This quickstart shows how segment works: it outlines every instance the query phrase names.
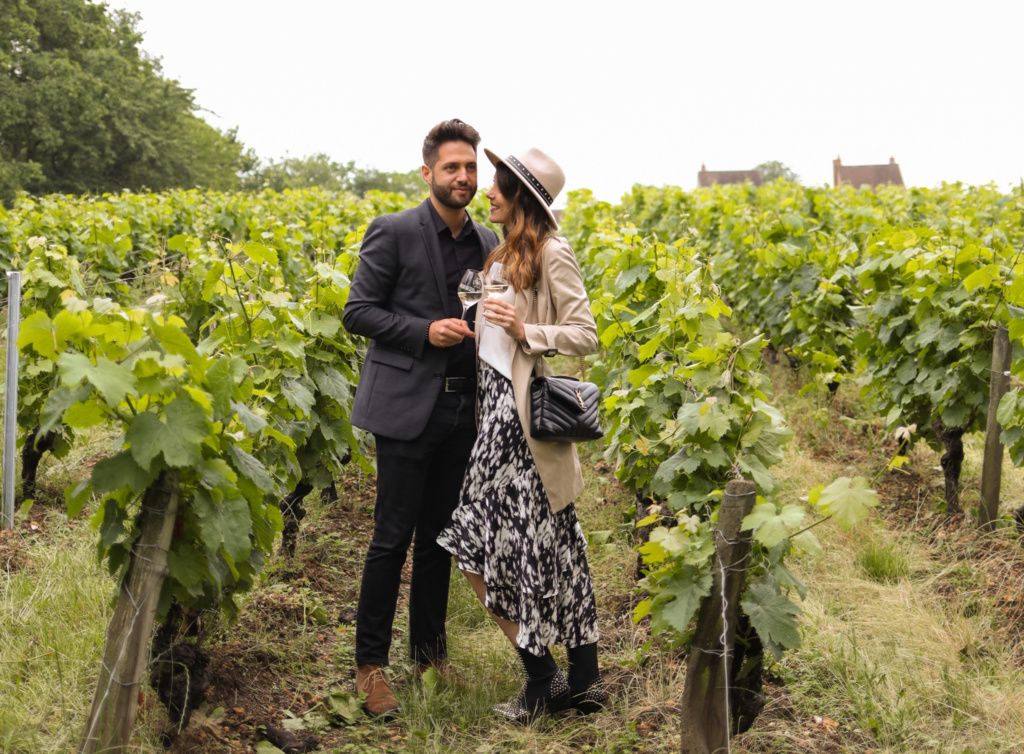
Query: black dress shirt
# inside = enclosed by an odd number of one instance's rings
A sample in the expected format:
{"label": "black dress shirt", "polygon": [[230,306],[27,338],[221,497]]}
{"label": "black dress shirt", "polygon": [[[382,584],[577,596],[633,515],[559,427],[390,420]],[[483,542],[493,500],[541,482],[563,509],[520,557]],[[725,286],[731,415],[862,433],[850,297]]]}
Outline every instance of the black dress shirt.
{"label": "black dress shirt", "polygon": [[[458,298],[458,286],[464,272],[469,269],[480,271],[483,265],[483,256],[479,238],[467,212],[459,236],[454,238],[450,229],[431,202],[427,201],[438,237],[445,269],[446,288],[448,296],[449,310],[457,313],[462,311],[462,305]],[[469,377],[476,375],[476,351],[474,339],[466,338],[463,342],[452,347],[445,376],[450,377]],[[472,306],[466,313],[466,320],[472,330],[474,326],[475,310]]]}

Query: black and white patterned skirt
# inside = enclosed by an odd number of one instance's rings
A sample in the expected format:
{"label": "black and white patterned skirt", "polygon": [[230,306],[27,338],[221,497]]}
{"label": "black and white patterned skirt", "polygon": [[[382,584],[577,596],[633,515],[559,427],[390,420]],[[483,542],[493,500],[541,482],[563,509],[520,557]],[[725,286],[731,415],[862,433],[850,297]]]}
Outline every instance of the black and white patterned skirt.
{"label": "black and white patterned skirt", "polygon": [[592,582],[586,558],[586,542],[573,504],[553,514],[518,417],[511,381],[480,360],[478,388],[480,411],[478,438],[472,450],[458,505],[447,528],[438,537],[439,544],[453,554],[460,569],[482,575],[486,586],[486,605],[498,616],[519,624],[518,645],[534,654],[542,654],[545,648],[558,643],[573,647],[598,641],[597,615]]}

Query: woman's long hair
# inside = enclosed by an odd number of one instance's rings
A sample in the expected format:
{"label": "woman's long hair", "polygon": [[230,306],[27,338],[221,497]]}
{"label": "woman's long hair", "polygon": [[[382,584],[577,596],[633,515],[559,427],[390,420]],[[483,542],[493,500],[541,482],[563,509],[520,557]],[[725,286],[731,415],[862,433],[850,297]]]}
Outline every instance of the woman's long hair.
{"label": "woman's long hair", "polygon": [[503,227],[504,240],[489,256],[485,264],[484,274],[494,262],[503,263],[508,282],[518,291],[526,291],[533,287],[540,275],[540,253],[544,240],[555,232],[555,226],[540,202],[504,164],[497,163],[495,181],[498,189],[509,205],[509,216]]}

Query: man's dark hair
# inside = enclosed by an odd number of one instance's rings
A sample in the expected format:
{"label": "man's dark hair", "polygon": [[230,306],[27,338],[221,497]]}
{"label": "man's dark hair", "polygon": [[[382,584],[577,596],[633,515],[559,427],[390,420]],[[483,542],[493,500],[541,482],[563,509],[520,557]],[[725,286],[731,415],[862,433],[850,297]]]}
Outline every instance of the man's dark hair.
{"label": "man's dark hair", "polygon": [[481,139],[478,131],[471,126],[458,119],[451,119],[440,123],[433,127],[426,137],[423,144],[422,153],[424,164],[432,169],[436,163],[440,146],[445,143],[455,141],[461,141],[467,143],[476,151]]}

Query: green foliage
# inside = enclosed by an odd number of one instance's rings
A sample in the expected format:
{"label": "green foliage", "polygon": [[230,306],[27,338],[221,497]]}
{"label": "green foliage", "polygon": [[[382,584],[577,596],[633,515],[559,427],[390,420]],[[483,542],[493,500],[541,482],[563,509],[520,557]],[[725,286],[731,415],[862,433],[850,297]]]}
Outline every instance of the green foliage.
{"label": "green foliage", "polygon": [[906,557],[901,550],[891,545],[885,544],[873,539],[868,539],[857,554],[857,561],[871,579],[880,582],[894,582],[909,575],[910,569]]}
{"label": "green foliage", "polygon": [[197,117],[191,92],[161,75],[159,63],[141,51],[137,16],[82,0],[12,0],[5,4],[0,25],[0,192],[0,201],[11,203],[17,191],[77,193],[144,188],[158,189],[202,185],[214,189],[232,188],[247,156],[234,131],[222,133]]}
{"label": "green foliage", "polygon": [[[676,523],[656,527],[640,551],[648,571],[640,585],[648,595],[633,614],[637,621],[650,613],[653,630],[686,642],[689,624],[711,589],[714,552],[714,522],[721,491],[730,479],[748,475],[764,495],[776,488],[768,468],[782,460],[782,447],[792,436],[781,415],[767,403],[769,386],[758,370],[764,341],[760,336],[742,343],[721,325],[730,310],[721,300],[706,259],[707,243],[689,234],[670,246],[651,238],[640,238],[633,226],[615,229],[585,193],[571,198],[570,212],[581,198],[593,225],[571,225],[568,232],[585,237],[578,249],[603,350],[589,374],[601,385],[606,426],[605,455],[627,487],[666,499]],[[787,539],[773,557],[759,542],[750,580],[790,604],[779,579],[773,575],[791,544]],[[797,646],[799,636],[792,616],[800,611],[794,604],[785,619],[776,617],[764,639],[791,648]],[[659,521],[655,513],[637,524],[644,527]],[[772,616],[781,609],[772,601]],[[787,621],[785,631],[775,624]],[[798,583],[789,577],[787,587]]]}
{"label": "green foliage", "polygon": [[[800,612],[788,595],[807,591],[784,563],[794,552],[820,554],[805,508],[795,505],[778,506],[769,498],[776,487],[769,469],[783,460],[782,448],[792,435],[780,413],[769,404],[770,387],[758,368],[766,344],[811,363],[817,386],[838,383],[855,365],[856,307],[862,299],[855,272],[860,256],[856,230],[832,235],[828,222],[801,214],[801,208],[818,196],[782,180],[767,187],[719,187],[699,192],[635,187],[618,208],[594,200],[589,191],[571,194],[564,230],[579,255],[603,349],[591,368],[591,378],[601,383],[606,423],[605,455],[627,487],[665,501],[677,521],[656,527],[640,550],[648,571],[640,586],[648,595],[635,612],[636,620],[650,614],[654,631],[667,632],[677,641],[688,641],[688,626],[711,586],[714,524],[722,491],[730,479],[744,477],[756,482],[759,503],[742,524],[754,536],[743,606],[764,644],[777,654],[800,645],[796,619]],[[865,478],[839,480],[815,497],[815,512],[848,527],[866,517],[878,498]],[[737,325],[756,330],[744,340],[733,333]],[[659,523],[656,514],[638,523],[643,526]]]}
{"label": "green foliage", "polygon": [[326,488],[352,459],[371,472],[364,443],[348,421],[363,346],[341,328],[341,317],[362,231],[370,216],[408,206],[403,198],[374,192],[362,203],[345,193],[297,192],[287,197],[250,197],[182,192],[166,195],[130,195],[73,201],[22,199],[5,215],[4,253],[24,272],[24,326],[21,332],[20,414],[24,440],[52,432],[59,440],[53,452],[65,452],[80,431],[109,426],[119,439],[114,455],[96,462],[90,478],[67,489],[68,515],[77,515],[93,497],[93,519],[100,532],[99,551],[115,574],[124,574],[135,537],[139,499],[167,468],[179,470],[180,513],[162,605],[172,597],[201,609],[217,605],[234,615],[233,594],[251,588],[282,524],[277,499],[302,481]]}
{"label": "green foliage", "polygon": [[791,169],[782,162],[775,160],[769,160],[754,167],[761,172],[762,179],[765,183],[781,179],[788,181],[795,184],[799,184],[799,176]]}
{"label": "green foliage", "polygon": [[[216,399],[226,391],[234,401],[246,401],[253,395],[253,382],[242,359],[224,354],[202,355],[193,348],[182,348],[182,320],[113,305],[100,312],[73,297],[55,319],[70,316],[74,321],[61,354],[29,344],[27,348],[56,363],[60,389],[51,392],[51,400],[65,390],[74,394],[74,403],[62,398],[63,421],[87,414],[91,422],[111,424],[120,431],[121,442],[116,455],[97,464],[90,479],[67,489],[68,515],[76,515],[91,492],[101,496],[92,521],[100,532],[100,551],[107,555],[112,572],[123,572],[138,532],[135,523],[141,493],[167,468],[179,470],[183,533],[172,542],[164,600],[173,594],[184,603],[205,607],[220,604],[233,613],[232,593],[250,589],[281,524],[277,507],[263,497],[277,485],[263,465],[249,454],[261,441],[246,431],[229,404]],[[226,385],[217,378],[222,374],[231,375]]]}
{"label": "green foliage", "polygon": [[937,443],[932,427],[937,419],[944,428],[983,429],[986,414],[994,325],[1010,319],[1004,296],[1015,274],[1009,247],[991,236],[986,245],[966,226],[943,230],[928,226],[884,227],[874,233],[857,272],[861,287],[867,290],[861,312],[866,326],[856,339],[862,355],[860,382],[874,399],[888,426],[917,424],[925,438]]}
{"label": "green foliage", "polygon": [[248,190],[270,189],[277,192],[313,188],[320,188],[331,191],[349,191],[363,198],[371,191],[377,191],[401,194],[411,199],[423,199],[428,191],[417,168],[404,173],[380,171],[374,168],[358,168],[353,160],[345,164],[335,162],[322,152],[305,157],[288,157],[278,161],[270,160],[263,164],[258,163],[243,179],[242,188]]}

